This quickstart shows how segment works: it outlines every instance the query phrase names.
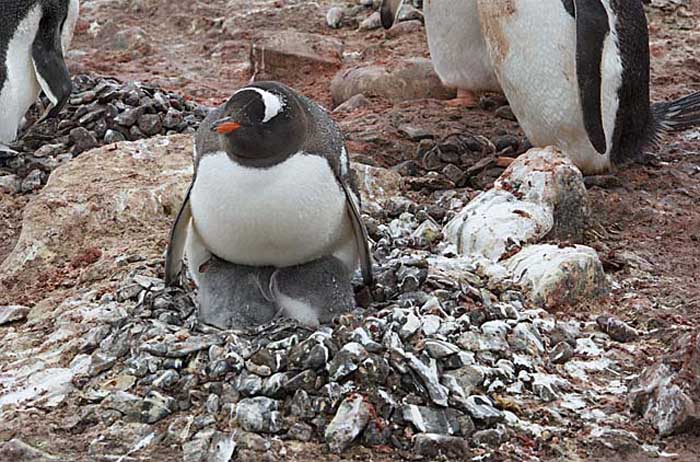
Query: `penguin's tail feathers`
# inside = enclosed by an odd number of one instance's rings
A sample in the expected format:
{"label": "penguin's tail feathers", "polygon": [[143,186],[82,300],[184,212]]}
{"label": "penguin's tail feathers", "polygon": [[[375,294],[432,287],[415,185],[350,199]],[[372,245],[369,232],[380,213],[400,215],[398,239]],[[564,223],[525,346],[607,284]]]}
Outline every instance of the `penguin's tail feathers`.
{"label": "penguin's tail feathers", "polygon": [[657,131],[666,132],[671,132],[682,131],[691,128],[700,127],[700,91],[699,91],[670,102],[656,103],[652,105],[652,113],[657,126]]}

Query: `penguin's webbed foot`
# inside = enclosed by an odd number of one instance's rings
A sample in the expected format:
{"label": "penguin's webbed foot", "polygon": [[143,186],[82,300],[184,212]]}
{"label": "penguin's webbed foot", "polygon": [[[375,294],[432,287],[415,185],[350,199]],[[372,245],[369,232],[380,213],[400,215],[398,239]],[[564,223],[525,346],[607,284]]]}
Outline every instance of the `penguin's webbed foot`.
{"label": "penguin's webbed foot", "polygon": [[462,107],[470,109],[478,107],[479,103],[479,99],[478,95],[474,92],[469,90],[462,89],[458,89],[456,98],[445,101],[448,106],[458,107]]}

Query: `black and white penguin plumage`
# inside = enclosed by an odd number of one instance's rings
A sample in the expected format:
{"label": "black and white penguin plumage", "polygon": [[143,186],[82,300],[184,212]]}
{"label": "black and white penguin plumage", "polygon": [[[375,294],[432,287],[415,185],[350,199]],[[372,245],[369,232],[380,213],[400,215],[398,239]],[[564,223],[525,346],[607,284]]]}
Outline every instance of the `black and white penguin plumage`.
{"label": "black and white penguin plumage", "polygon": [[[490,57],[482,35],[477,7],[477,0],[424,0],[423,9],[427,39],[432,64],[444,85],[458,89],[458,97],[450,104],[474,107],[478,105],[477,92],[502,92],[490,61]],[[394,24],[404,0],[382,0],[380,11],[383,26],[388,29]]]}
{"label": "black and white penguin plumage", "polygon": [[[338,258],[347,273],[336,276],[349,286],[351,275],[360,264],[366,284],[371,282],[371,265],[368,238],[360,213],[360,197],[353,178],[342,134],[328,114],[317,104],[279,82],[257,82],[238,90],[223,106],[212,111],[203,122],[195,137],[194,177],[172,231],[166,261],[166,281],[172,285],[180,271],[182,258],[186,254],[189,271],[199,286],[206,285],[207,263],[213,256],[230,264],[257,267],[286,268],[306,264],[330,256]],[[299,307],[282,307],[289,313]]]}
{"label": "black and white penguin plumage", "polygon": [[700,92],[669,103],[650,104],[649,89],[649,40],[647,23],[641,0],[479,0],[478,6],[482,29],[496,73],[514,114],[531,142],[537,146],[556,145],[566,152],[584,174],[606,173],[621,163],[636,159],[665,132],[688,128],[700,123]]}
{"label": "black and white penguin plumage", "polygon": [[59,112],[69,97],[72,87],[69,74],[64,59],[64,54],[70,45],[74,29],[79,13],[79,0],[2,0],[0,7],[0,143],[9,143],[15,139],[27,111],[36,100],[42,90],[53,105],[48,115],[53,116]]}

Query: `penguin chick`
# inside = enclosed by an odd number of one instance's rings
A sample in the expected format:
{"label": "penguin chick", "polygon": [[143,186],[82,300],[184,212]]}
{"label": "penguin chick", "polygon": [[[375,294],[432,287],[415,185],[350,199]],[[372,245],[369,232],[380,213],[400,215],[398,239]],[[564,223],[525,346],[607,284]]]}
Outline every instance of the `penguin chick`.
{"label": "penguin chick", "polygon": [[212,256],[199,273],[198,284],[197,304],[199,309],[198,315],[201,322],[223,329],[236,329],[259,325],[271,321],[279,311],[278,307],[268,294],[270,277],[275,269],[271,267],[255,267],[233,264]]}
{"label": "penguin chick", "polygon": [[337,315],[351,311],[354,307],[354,294],[347,268],[340,260],[332,256],[327,256],[306,264],[278,269],[273,273],[270,283],[270,291],[275,301],[284,315],[311,327],[330,322]]}

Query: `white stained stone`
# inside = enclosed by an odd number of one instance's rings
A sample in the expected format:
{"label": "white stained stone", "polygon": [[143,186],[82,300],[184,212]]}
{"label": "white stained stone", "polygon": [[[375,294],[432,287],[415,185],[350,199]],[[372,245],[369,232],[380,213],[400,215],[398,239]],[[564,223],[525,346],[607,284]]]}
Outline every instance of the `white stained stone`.
{"label": "white stained stone", "polygon": [[594,298],[604,294],[608,291],[608,283],[600,260],[595,250],[589,247],[579,245],[566,247],[561,247],[549,244],[542,244],[529,246],[507,260],[503,264],[513,276],[515,281],[529,292],[529,298],[536,303],[548,308],[565,303],[574,303],[580,300]]}
{"label": "white stained stone", "polygon": [[492,189],[481,194],[471,202],[454,218],[446,225],[445,233],[449,240],[456,244],[459,252],[471,256],[484,257],[493,261],[499,261],[511,245],[520,245],[536,242],[547,234],[553,226],[553,214],[551,206],[519,200],[509,192],[498,189]]}
{"label": "white stained stone", "polygon": [[445,228],[445,234],[464,256],[485,257],[493,261],[499,261],[510,248],[537,242],[550,232],[559,237],[580,238],[590,215],[590,208],[581,173],[561,151],[552,147],[532,149],[515,160],[494,184],[494,188],[481,194],[467,205]]}

